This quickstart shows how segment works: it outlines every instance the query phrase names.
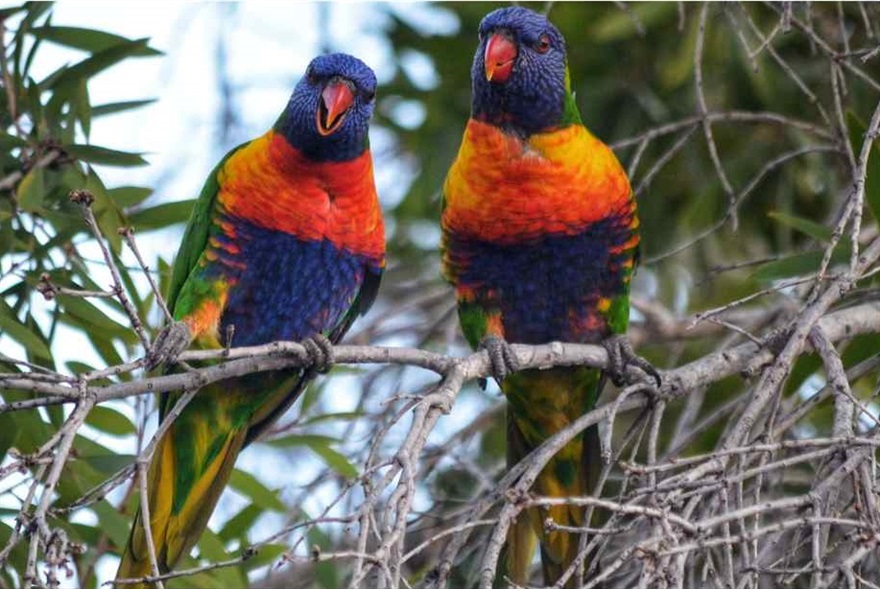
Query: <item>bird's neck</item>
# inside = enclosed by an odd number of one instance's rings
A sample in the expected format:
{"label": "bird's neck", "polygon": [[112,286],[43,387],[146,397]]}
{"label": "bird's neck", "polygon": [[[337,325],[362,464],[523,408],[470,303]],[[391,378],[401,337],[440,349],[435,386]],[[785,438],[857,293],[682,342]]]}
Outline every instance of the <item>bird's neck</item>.
{"label": "bird's neck", "polygon": [[480,79],[473,87],[472,118],[498,128],[508,134],[525,139],[535,134],[546,133],[575,124],[582,124],[573,95],[566,84],[563,88],[556,89],[510,86],[499,86]]}
{"label": "bird's neck", "polygon": [[272,128],[278,135],[283,136],[287,143],[313,162],[344,162],[354,160],[369,150],[369,141],[365,134],[360,134],[351,128],[344,128],[328,136],[320,136],[314,128],[314,123],[308,119],[307,115],[299,113],[295,116],[284,111]]}

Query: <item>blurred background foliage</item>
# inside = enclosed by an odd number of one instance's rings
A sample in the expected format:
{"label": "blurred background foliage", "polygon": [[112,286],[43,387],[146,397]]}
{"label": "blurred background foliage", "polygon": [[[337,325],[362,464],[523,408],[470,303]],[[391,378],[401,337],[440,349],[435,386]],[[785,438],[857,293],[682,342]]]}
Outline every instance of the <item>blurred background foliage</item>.
{"label": "blurred background foliage", "polygon": [[[549,15],[567,38],[571,77],[584,123],[615,149],[637,189],[642,226],[643,264],[635,286],[637,300],[659,304],[677,318],[717,306],[816,270],[851,183],[846,142],[857,152],[878,98],[877,55],[861,63],[880,37],[880,6],[870,3],[796,4],[792,13],[873,77],[873,85],[844,69],[836,82],[830,61],[803,30],[780,31],[781,8],[770,4],[719,4],[710,6],[703,55],[695,60],[700,4],[654,3],[557,3]],[[135,308],[154,334],[159,325],[155,299],[118,231],[133,226],[140,243],[151,239],[150,231],[182,224],[193,201],[165,202],[148,186],[104,186],[102,169],[146,165],[143,155],[89,142],[94,119],[147,106],[156,97],[106,104],[92,99],[89,80],[108,68],[122,69],[136,59],[168,59],[143,39],[126,39],[108,31],[75,28],[52,22],[52,4],[29,3],[0,10],[3,45],[0,150],[0,371],[36,375],[46,368],[75,375],[140,358],[144,349],[113,296],[82,297],[76,291],[107,291],[107,270],[79,209],[66,198],[72,189],[87,188],[97,197],[93,208]],[[468,2],[439,5],[459,26],[441,34],[408,18],[392,5],[376,5],[391,54],[391,72],[380,86],[375,125],[392,136],[385,149],[374,152],[376,167],[397,170],[386,182],[404,196],[387,208],[390,263],[377,308],[348,340],[463,351],[450,291],[439,278],[439,190],[459,143],[470,110],[470,70],[479,19],[501,3]],[[230,559],[284,525],[311,516],[363,468],[372,434],[391,422],[394,395],[416,393],[426,376],[392,366],[367,371],[339,367],[310,390],[293,414],[251,453],[250,463],[311,461],[310,481],[291,489],[240,467],[231,484],[240,500],[229,504],[199,545],[199,562]],[[81,550],[63,584],[94,587],[114,570],[113,558],[125,541],[135,493],[130,482],[79,507],[80,497],[125,467],[149,436],[145,398],[94,409],[79,434],[52,511],[53,520]],[[484,391],[469,386],[448,425],[432,439],[410,544],[414,545],[456,512],[502,470],[504,456],[501,402],[495,390]],[[0,587],[21,587],[27,544],[12,545],[16,518],[44,464],[26,460],[51,439],[70,409],[54,408],[0,413],[0,551],[4,548]],[[274,573],[264,568],[293,544],[290,535],[266,546],[244,563],[173,581],[169,587],[243,586],[249,580],[258,585],[336,587],[345,580],[345,566],[292,564]],[[729,340],[720,337],[655,342],[645,330],[641,351],[660,367],[678,366]],[[773,113],[767,116],[714,118],[712,129],[726,177],[738,198],[734,209],[712,162],[700,122],[695,73],[700,66],[708,113]],[[36,80],[30,72],[46,43],[77,49],[82,58]],[[712,415],[744,391],[741,380],[729,379],[713,385],[692,422]],[[339,525],[313,526],[299,550],[349,546],[353,533]],[[880,155],[875,144],[862,236],[876,236],[880,197]],[[806,355],[798,364],[786,390],[794,401],[823,378],[818,360]],[[82,333],[94,350],[58,365],[60,324]],[[687,452],[710,451],[725,426],[723,413],[688,439]],[[877,352],[875,335],[851,341],[843,357],[847,366]],[[757,299],[750,307],[759,311],[801,304],[795,290]],[[832,414],[822,405],[798,426],[806,433],[827,432]],[[146,260],[160,283],[166,282],[172,258]],[[343,388],[360,393],[353,407],[340,408],[331,399]],[[425,572],[436,552],[427,551],[412,561],[412,579]],[[28,399],[31,394],[0,387],[3,402]],[[873,377],[858,382],[855,392],[864,399],[873,394]],[[454,583],[465,584],[474,580],[465,561]],[[234,19],[235,8],[210,13],[212,18]],[[772,321],[772,314],[761,313],[752,330]],[[228,127],[237,121],[234,112],[217,118]],[[346,51],[346,45],[328,40],[324,49]],[[137,378],[124,370],[107,380]],[[668,412],[669,424],[681,412],[681,405]],[[872,296],[871,283],[862,285],[863,296]],[[669,451],[672,430],[662,437]],[[836,84],[843,104],[834,105]],[[401,116],[416,109],[423,117]],[[636,331],[643,315],[634,313]]]}

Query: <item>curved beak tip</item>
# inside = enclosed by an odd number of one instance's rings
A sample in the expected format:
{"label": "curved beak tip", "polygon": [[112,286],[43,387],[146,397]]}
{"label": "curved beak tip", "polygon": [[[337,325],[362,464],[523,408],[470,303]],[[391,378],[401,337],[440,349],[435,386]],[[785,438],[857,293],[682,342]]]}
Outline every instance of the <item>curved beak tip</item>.
{"label": "curved beak tip", "polygon": [[512,72],[513,66],[518,54],[516,45],[506,36],[500,33],[495,33],[489,39],[486,45],[485,56],[485,73],[487,81],[499,83],[503,83],[508,80]]}
{"label": "curved beak tip", "polygon": [[328,135],[338,129],[354,101],[354,96],[352,91],[346,83],[341,81],[332,81],[323,89],[316,115],[318,132],[323,135]]}

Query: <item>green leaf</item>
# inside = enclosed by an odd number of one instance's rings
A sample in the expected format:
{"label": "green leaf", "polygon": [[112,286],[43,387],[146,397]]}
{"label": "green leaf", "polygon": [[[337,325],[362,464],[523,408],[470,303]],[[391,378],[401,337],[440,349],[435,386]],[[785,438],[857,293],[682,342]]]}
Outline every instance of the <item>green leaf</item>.
{"label": "green leaf", "polygon": [[14,149],[23,147],[27,145],[26,141],[16,136],[7,133],[3,131],[0,131],[0,151],[8,152]]}
{"label": "green leaf", "polygon": [[[328,589],[333,589],[341,585],[339,578],[339,567],[333,563],[325,561],[326,562],[319,562],[315,567],[315,578],[319,586]],[[330,538],[324,531],[317,527],[313,527],[309,531],[307,536],[309,544],[313,546],[317,545],[324,550],[328,550],[332,549],[332,542]]]}
{"label": "green leaf", "polygon": [[45,186],[44,171],[42,167],[34,167],[26,174],[17,187],[16,196],[19,205],[25,212],[36,212],[42,207],[45,195]]}
{"label": "green leaf", "polygon": [[88,455],[80,456],[79,460],[93,468],[97,472],[107,475],[113,475],[121,470],[130,466],[134,461],[136,457],[134,455],[122,454],[98,454],[94,455]]}
{"label": "green leaf", "polygon": [[131,330],[113,320],[91,303],[82,298],[68,295],[58,295],[57,300],[66,313],[61,317],[66,320],[65,315],[69,314],[72,318],[80,320],[93,328],[88,332],[103,332],[103,337],[120,337],[127,341],[133,341],[134,335]]}
{"label": "green leaf", "polygon": [[0,9],[0,19],[6,19],[25,9],[25,6],[15,6],[17,7],[12,7]]}
{"label": "green leaf", "polygon": [[91,506],[97,516],[102,531],[108,535],[116,547],[121,549],[126,545],[129,533],[129,518],[121,514],[105,500],[101,500]]}
{"label": "green leaf", "polygon": [[264,442],[271,446],[281,448],[286,448],[300,446],[310,446],[313,444],[323,444],[325,445],[338,442],[338,439],[329,436],[294,434],[274,439]]}
{"label": "green leaf", "polygon": [[107,365],[111,366],[123,363],[123,360],[113,343],[109,340],[105,334],[101,334],[95,335],[93,331],[86,328],[88,335],[90,341],[100,356]]}
{"label": "green leaf", "polygon": [[865,199],[875,219],[880,221],[880,144],[875,140],[869,153],[869,157],[866,168],[865,193]]}
{"label": "green leaf", "polygon": [[158,102],[157,99],[148,99],[146,100],[126,101],[93,106],[91,112],[93,118],[117,113],[135,109]]}
{"label": "green leaf", "polygon": [[261,482],[251,475],[239,469],[234,469],[230,477],[230,487],[252,499],[254,503],[268,510],[280,512],[286,511],[286,507],[282,501],[278,498],[277,491],[273,491],[264,486]]}
{"label": "green leaf", "polygon": [[[868,160],[866,164],[865,199],[875,219],[880,220],[880,144],[875,136],[868,152]],[[866,138],[867,127],[853,111],[847,111],[846,118],[850,142],[852,146],[854,157],[858,160],[862,147],[863,142]]]}
{"label": "green leaf", "polygon": [[134,424],[123,414],[107,406],[100,405],[91,410],[85,422],[96,429],[105,433],[117,436],[124,436],[134,434],[136,431]]}
{"label": "green leaf", "polygon": [[18,421],[12,413],[0,413],[0,462],[2,462],[10,448],[16,444],[22,424]]}
{"label": "green leaf", "polygon": [[15,48],[13,56],[15,80],[21,80],[26,79],[27,75],[28,67],[35,52],[37,43],[32,48],[24,69],[21,68],[22,51],[26,45],[23,38],[31,29],[36,20],[52,7],[52,4],[48,2],[27,2],[24,6],[27,10],[27,14],[22,20],[14,37],[13,42]]}
{"label": "green leaf", "polygon": [[73,144],[64,147],[65,151],[78,160],[95,164],[99,164],[122,167],[133,167],[147,165],[148,163],[140,154],[113,150],[107,148],[91,145]]}
{"label": "green leaf", "polygon": [[94,370],[94,366],[75,360],[65,362],[65,365],[69,372],[75,375],[83,374]]}
{"label": "green leaf", "polygon": [[364,417],[364,411],[353,411],[351,412],[337,412],[321,414],[315,416],[301,421],[301,426],[305,426],[323,422],[339,420],[350,421]]}
{"label": "green leaf", "polygon": [[[136,43],[127,38],[107,32],[84,28],[63,26],[43,26],[31,29],[31,32],[35,37],[61,45],[93,53],[98,53],[112,48],[118,45]],[[147,46],[142,47],[131,55],[146,56],[162,55],[162,52]]]}
{"label": "green leaf", "polygon": [[[237,567],[222,567],[190,578],[196,587],[202,588],[215,587],[246,587],[248,583],[243,571]],[[200,557],[216,562],[228,559],[231,555],[226,550],[221,540],[208,528],[201,536],[198,543]]]}
{"label": "green leaf", "polygon": [[590,35],[594,42],[606,42],[632,38],[638,36],[638,30],[633,19],[637,18],[646,29],[660,21],[675,14],[675,7],[673,3],[660,2],[654,3],[636,3],[632,10],[632,15],[623,10],[609,11],[605,17],[598,20],[591,25],[592,34]]}
{"label": "green leaf", "polygon": [[201,557],[207,558],[213,561],[219,561],[228,557],[227,552],[223,544],[216,535],[207,529],[198,542]]}
{"label": "green leaf", "polygon": [[791,227],[821,242],[826,243],[830,242],[833,231],[825,226],[808,219],[799,217],[778,211],[773,211],[768,214],[768,216],[787,226]]}
{"label": "green leaf", "polygon": [[[0,572],[8,579],[6,586],[11,587],[19,586],[11,578],[12,572],[24,570],[24,564],[27,557],[28,549],[28,542],[19,542],[10,552],[7,564],[0,568]],[[11,527],[5,523],[0,522],[0,544],[7,546],[13,531]],[[4,518],[8,521],[13,521],[12,518]],[[16,580],[21,577],[16,576]]]}
{"label": "green leaf", "polygon": [[173,224],[186,222],[189,218],[192,212],[195,203],[195,199],[161,204],[154,207],[144,209],[134,212],[128,216],[130,225],[136,230],[141,232],[155,229],[164,228]]}
{"label": "green leaf", "polygon": [[148,48],[147,43],[148,39],[141,39],[133,41],[120,43],[94,54],[90,57],[68,68],[48,86],[57,92],[74,83],[90,78],[129,57],[143,54]]}
{"label": "green leaf", "polygon": [[[18,412],[13,415],[15,419],[15,426],[17,430],[17,438],[14,446],[21,452],[26,454],[34,452],[43,445],[46,441],[54,432],[43,419],[37,411],[29,411],[27,412]],[[26,396],[22,395],[20,398],[29,398],[32,396],[29,392]],[[4,397],[8,392],[4,391]]]}
{"label": "green leaf", "polygon": [[123,186],[108,190],[107,192],[110,197],[120,209],[134,206],[140,203],[150,196],[153,192],[152,188],[129,186]]}
{"label": "green leaf", "polygon": [[[283,554],[289,549],[285,544],[273,544],[261,545],[256,553],[244,562],[242,566],[248,571],[257,569],[261,567],[269,565],[276,561]],[[321,564],[333,564],[328,562],[327,563],[320,563]],[[338,583],[335,587],[340,587]]]}
{"label": "green leaf", "polygon": [[241,537],[245,542],[247,539],[247,532],[259,517],[264,513],[264,509],[254,503],[250,503],[226,522],[218,535],[223,542],[228,542]]}
{"label": "green leaf", "polygon": [[38,140],[44,139],[49,133],[43,112],[43,105],[41,99],[41,90],[38,84],[29,78],[25,88],[25,95],[22,108],[30,113],[31,117],[34,122],[36,132],[34,134]]}
{"label": "green leaf", "polygon": [[91,127],[91,109],[88,90],[88,86],[85,80],[81,80],[77,86],[75,95],[74,110],[76,117],[80,122],[84,136],[88,139]]}
{"label": "green leaf", "polygon": [[0,298],[0,334],[6,335],[26,348],[28,352],[44,358],[51,358],[51,353],[41,334],[38,333],[36,327],[30,327],[20,322],[14,312],[2,298]]}
{"label": "green leaf", "polygon": [[358,477],[358,471],[348,460],[344,455],[333,449],[329,445],[317,443],[309,444],[310,449],[314,452],[331,468],[347,479],[352,479]]}
{"label": "green leaf", "polygon": [[[816,272],[823,257],[825,250],[816,250],[804,253],[792,255],[763,265],[754,273],[753,278],[764,281],[812,274]],[[835,250],[831,258],[831,265],[846,262],[849,258],[851,247],[847,244],[840,244]]]}
{"label": "green leaf", "polygon": [[111,197],[103,182],[93,169],[89,168],[86,179],[85,188],[93,194],[95,201],[92,207],[101,233],[109,244],[113,253],[118,256],[121,250],[122,238],[118,231],[125,223],[119,208]]}

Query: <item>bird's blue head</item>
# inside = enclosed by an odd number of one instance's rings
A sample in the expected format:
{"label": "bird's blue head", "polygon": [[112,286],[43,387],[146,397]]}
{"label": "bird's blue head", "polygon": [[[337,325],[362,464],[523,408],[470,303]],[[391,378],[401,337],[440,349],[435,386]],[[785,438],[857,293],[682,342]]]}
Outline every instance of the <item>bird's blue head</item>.
{"label": "bird's blue head", "polygon": [[568,89],[565,40],[557,28],[543,16],[526,8],[515,6],[496,10],[484,17],[479,28],[479,43],[472,69],[472,118],[504,128],[506,131],[524,136],[561,126],[567,120],[566,103],[570,96]]}
{"label": "bird's blue head", "polygon": [[348,54],[336,53],[316,57],[309,65],[305,74],[297,85],[284,112],[275,125],[275,131],[284,135],[288,142],[308,157],[317,161],[346,161],[358,156],[368,147],[368,125],[374,109],[377,82],[374,72],[362,61]]}

